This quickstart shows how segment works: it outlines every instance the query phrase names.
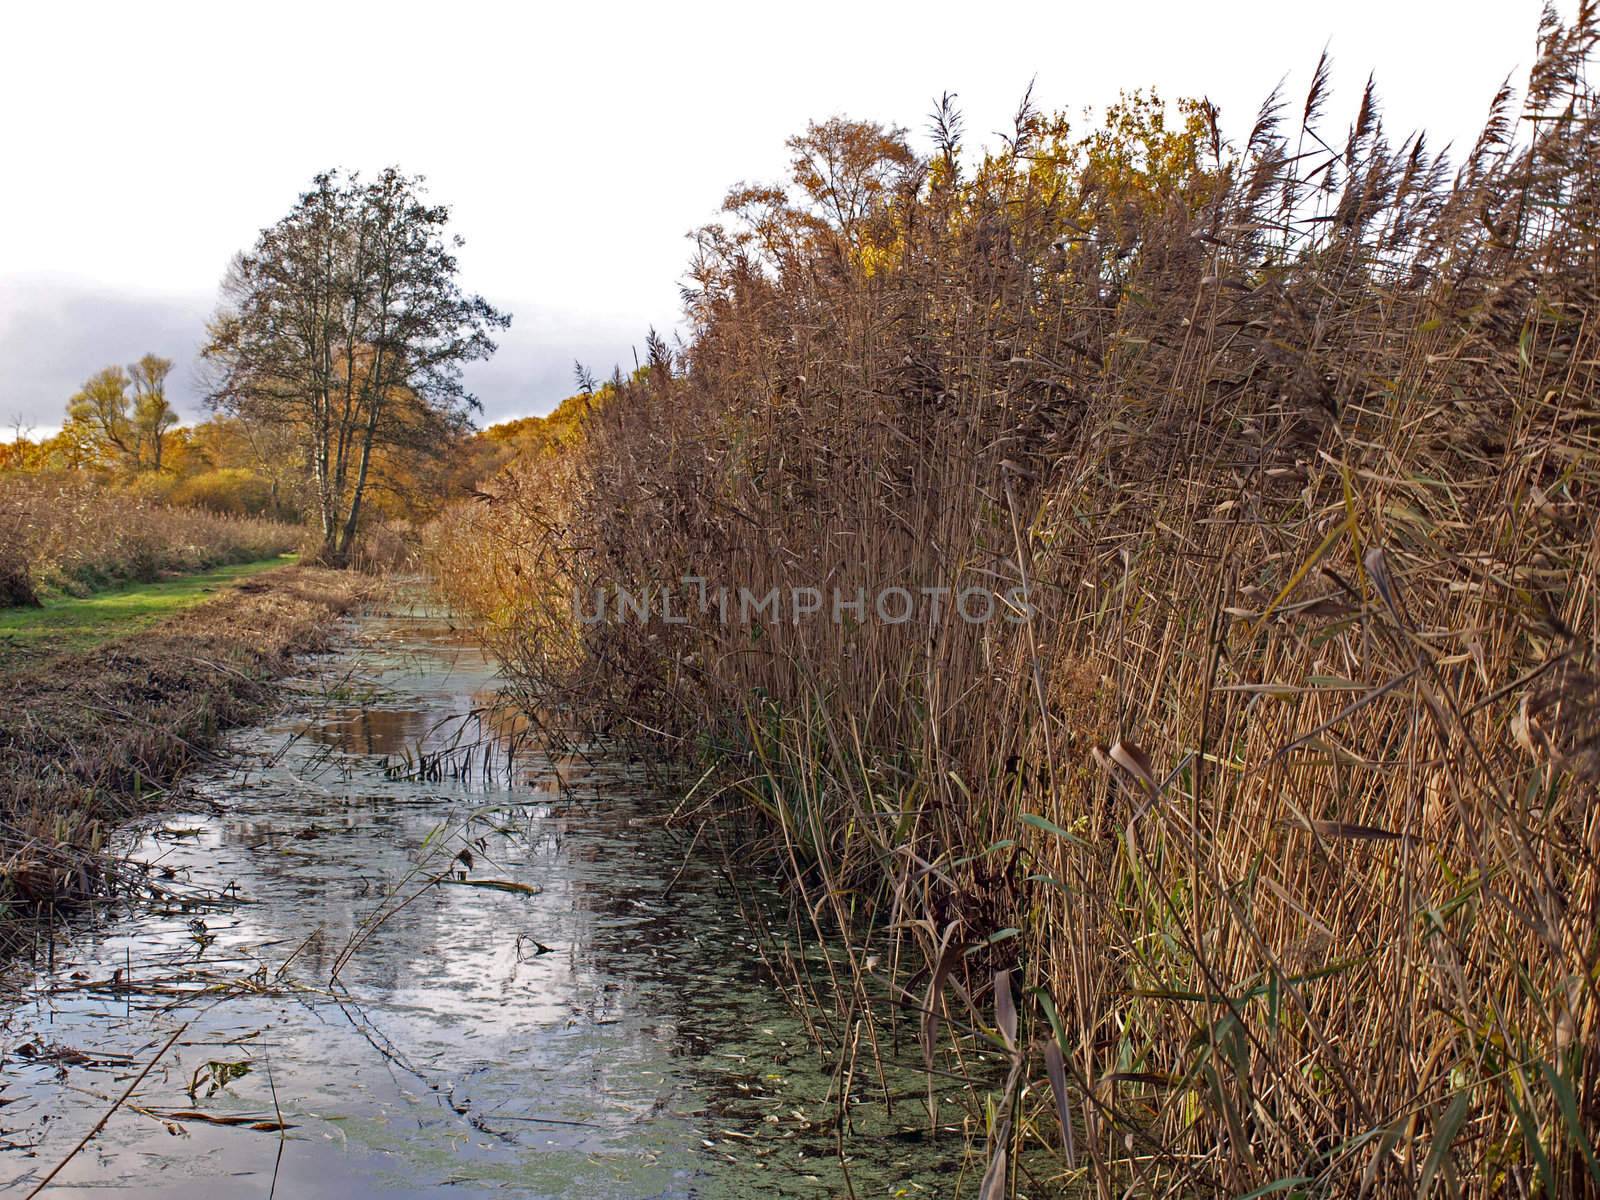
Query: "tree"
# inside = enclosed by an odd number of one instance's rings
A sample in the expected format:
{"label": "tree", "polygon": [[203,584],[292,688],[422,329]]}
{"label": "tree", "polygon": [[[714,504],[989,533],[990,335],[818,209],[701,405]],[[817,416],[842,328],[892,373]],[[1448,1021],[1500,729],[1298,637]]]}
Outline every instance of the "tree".
{"label": "tree", "polygon": [[152,470],[162,470],[167,433],[178,423],[178,417],[165,397],[165,381],[173,366],[173,361],[151,354],[147,354],[127,369],[134,389],[132,424],[140,464],[146,462],[145,451],[149,451],[148,463]]}
{"label": "tree", "polygon": [[309,473],[299,432],[287,425],[250,422],[221,413],[190,428],[182,448],[186,472],[182,466],[178,473],[197,476],[210,473],[247,472],[265,480],[269,491],[271,513],[283,520],[300,520],[310,510]]}
{"label": "tree", "polygon": [[511,318],[456,284],[458,238],[447,239],[448,207],[423,203],[423,180],[390,168],[369,183],[332,171],[319,175],[287,216],[261,234],[253,248],[237,258],[223,286],[223,302],[202,355],[217,373],[208,399],[213,407],[243,420],[292,429],[309,460],[327,559],[336,563],[348,561],[377,453],[436,454],[465,428],[478,404],[461,383],[461,364],[490,356],[496,348],[490,333],[508,326]]}
{"label": "tree", "polygon": [[788,139],[787,145],[792,154],[791,171],[795,182],[804,190],[817,212],[854,246],[860,245],[863,224],[909,176],[914,175],[919,161],[906,142],[904,129],[835,117],[821,123],[811,123],[805,133]]}
{"label": "tree", "polygon": [[140,470],[162,470],[167,436],[179,419],[165,397],[165,380],[173,365],[170,360],[148,353],[126,370],[117,366],[107,367],[92,376],[68,402],[64,436],[78,450],[74,457],[84,462]]}
{"label": "tree", "polygon": [[128,375],[121,367],[112,366],[95,373],[68,402],[65,434],[70,428],[75,443],[81,447],[86,457],[107,461],[138,462],[136,438],[129,418]]}

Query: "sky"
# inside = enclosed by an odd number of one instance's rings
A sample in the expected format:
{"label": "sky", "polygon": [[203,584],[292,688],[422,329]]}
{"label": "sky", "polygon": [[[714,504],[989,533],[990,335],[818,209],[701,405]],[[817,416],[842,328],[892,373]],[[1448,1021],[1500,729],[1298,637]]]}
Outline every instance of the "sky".
{"label": "sky", "polygon": [[1433,145],[1471,143],[1495,90],[1509,73],[1519,84],[1532,60],[1541,0],[1350,0],[1338,6],[1273,2],[1010,3],[994,0],[897,5],[821,0],[800,4],[430,3],[125,3],[8,5],[0,31],[0,439],[19,421],[41,435],[58,426],[65,401],[93,371],[153,351],[176,360],[169,394],[187,420],[203,415],[196,356],[228,260],[288,210],[316,172],[334,166],[371,172],[391,164],[427,176],[432,199],[452,207],[464,285],[515,316],[496,357],[467,370],[487,421],[544,413],[572,390],[574,359],[602,374],[631,363],[649,328],[677,329],[688,232],[712,219],[731,185],[782,177],[785,138],[835,113],[903,125],[921,147],[935,96],[956,92],[973,152],[1004,128],[1031,79],[1040,106],[1077,113],[1115,101],[1119,90],[1155,85],[1165,97],[1204,96],[1221,106],[1224,131],[1242,141],[1262,100],[1280,79],[1298,100],[1325,45],[1334,59],[1332,114],[1345,123],[1374,72],[1391,135],[1426,127]]}

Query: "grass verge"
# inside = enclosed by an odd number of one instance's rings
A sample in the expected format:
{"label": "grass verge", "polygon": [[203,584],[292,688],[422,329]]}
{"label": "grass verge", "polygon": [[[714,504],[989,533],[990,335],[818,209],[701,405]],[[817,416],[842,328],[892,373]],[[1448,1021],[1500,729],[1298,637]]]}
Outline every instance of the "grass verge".
{"label": "grass verge", "polygon": [[107,640],[137,632],[214,596],[221,588],[293,561],[287,555],[185,575],[157,582],[115,587],[86,598],[67,597],[46,601],[41,607],[0,610],[0,656],[8,646],[36,647],[47,645],[53,649],[84,649]]}
{"label": "grass verge", "polygon": [[184,581],[193,600],[184,608],[168,596],[167,619],[142,630],[85,648],[58,648],[54,643],[14,644],[0,652],[0,674],[11,702],[0,712],[0,950],[11,946],[28,918],[103,895],[116,884],[116,869],[105,853],[107,834],[121,819],[158,806],[184,770],[207,754],[222,732],[257,713],[272,695],[271,683],[297,655],[327,647],[331,620],[355,605],[374,585],[368,576],[298,565],[260,571],[204,599],[195,580]]}

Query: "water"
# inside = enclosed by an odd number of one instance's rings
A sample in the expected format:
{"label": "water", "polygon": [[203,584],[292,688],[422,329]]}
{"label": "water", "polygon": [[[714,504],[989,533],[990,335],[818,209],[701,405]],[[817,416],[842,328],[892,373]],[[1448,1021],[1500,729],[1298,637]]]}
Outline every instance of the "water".
{"label": "water", "polygon": [[[347,649],[298,683],[298,699],[279,717],[232,739],[229,765],[198,775],[186,810],[124,830],[132,858],[151,864],[145,894],[60,938],[0,1014],[0,1190],[25,1195],[65,1159],[46,1194],[102,1189],[124,1196],[428,1197],[486,1193],[524,1197],[835,1196],[848,1190],[836,1153],[837,1073],[810,1045],[765,972],[757,946],[713,862],[694,854],[664,821],[672,799],[649,787],[638,762],[598,745],[572,755],[463,749],[521,725],[496,707],[494,666],[437,615],[393,613],[362,618]],[[947,1194],[964,1152],[960,1137],[928,1140],[920,1076],[892,1053],[885,1069],[892,1110],[857,1086],[843,1143],[856,1195]],[[70,1153],[107,1111],[112,1116],[80,1153]],[[115,1102],[154,1060],[126,1103]]]}

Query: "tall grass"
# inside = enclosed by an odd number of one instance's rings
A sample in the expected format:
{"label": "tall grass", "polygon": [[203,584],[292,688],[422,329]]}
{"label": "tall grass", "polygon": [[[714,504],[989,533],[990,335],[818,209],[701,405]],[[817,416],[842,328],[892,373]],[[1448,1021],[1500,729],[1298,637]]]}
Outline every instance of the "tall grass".
{"label": "tall grass", "polygon": [[[1131,105],[1085,144],[1024,105],[1010,146],[963,176],[955,112],[941,108],[929,160],[880,154],[848,207],[824,186],[799,205],[758,189],[734,197],[735,222],[702,233],[688,301],[694,336],[681,355],[653,342],[650,370],[589,414],[579,448],[515,466],[448,520],[438,571],[456,601],[482,611],[502,654],[541,699],[565,699],[722,764],[720,820],[751,813],[768,831],[819,934],[844,936],[855,972],[837,1001],[922,1038],[930,1065],[966,1072],[961,1031],[986,1033],[1014,1065],[972,1081],[991,1146],[986,1195],[1041,1173],[1099,1195],[1600,1195],[1600,684],[1595,507],[1600,498],[1600,110],[1583,74],[1598,31],[1589,4],[1570,29],[1547,20],[1519,120],[1509,92],[1494,99],[1482,138],[1453,166],[1419,137],[1388,139],[1371,89],[1340,136],[1326,129],[1326,70],[1293,110],[1275,96],[1238,146],[1200,105],[1176,128]],[[808,621],[575,624],[572,591],[672,583],[687,575],[734,587],[1027,587],[1039,613],[1028,623]]]}
{"label": "tall grass", "polygon": [[198,571],[213,566],[265,559],[290,551],[304,538],[301,528],[268,519],[229,516],[202,510],[168,507],[140,493],[65,474],[48,475],[11,474],[0,477],[0,582],[0,597],[13,604],[53,593],[80,594],[120,583],[155,580],[164,574]]}

